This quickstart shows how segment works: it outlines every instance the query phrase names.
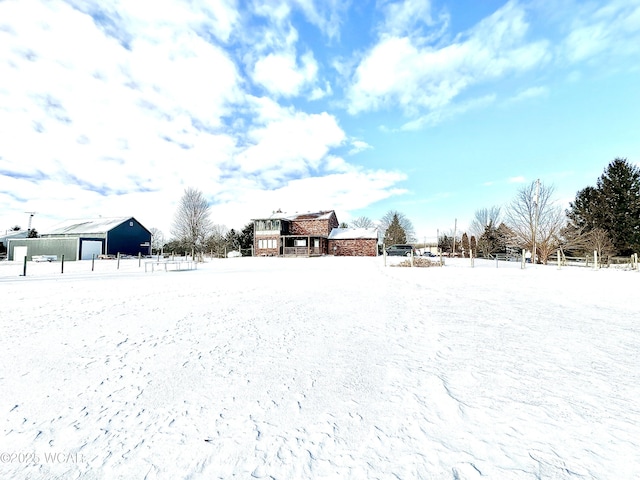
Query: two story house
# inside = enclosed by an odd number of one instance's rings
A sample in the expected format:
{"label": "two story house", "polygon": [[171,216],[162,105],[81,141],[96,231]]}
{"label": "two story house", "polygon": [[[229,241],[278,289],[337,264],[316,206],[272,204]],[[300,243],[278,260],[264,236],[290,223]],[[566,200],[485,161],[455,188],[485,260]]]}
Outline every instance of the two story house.
{"label": "two story house", "polygon": [[256,256],[316,256],[329,254],[329,236],[332,230],[340,225],[333,210],[319,212],[287,214],[280,211],[274,212],[271,216],[254,220],[254,251]]}
{"label": "two story house", "polygon": [[339,223],[333,209],[328,211],[288,214],[279,211],[273,212],[271,216],[264,218],[254,219],[254,255],[259,256],[303,256],[307,257],[324,255],[347,256],[376,256],[378,251],[378,233],[376,228],[365,229],[361,228],[339,228]]}

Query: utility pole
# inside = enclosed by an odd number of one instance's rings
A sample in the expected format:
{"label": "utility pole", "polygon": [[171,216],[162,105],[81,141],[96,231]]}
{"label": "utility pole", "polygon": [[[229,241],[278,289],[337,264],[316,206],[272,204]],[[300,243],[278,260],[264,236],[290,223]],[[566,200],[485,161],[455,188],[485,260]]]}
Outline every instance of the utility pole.
{"label": "utility pole", "polygon": [[452,255],[455,259],[455,255],[456,251],[455,249],[456,247],[456,242],[457,224],[457,219],[456,217],[454,224],[453,243],[453,250]]}
{"label": "utility pole", "polygon": [[534,264],[536,263],[537,235],[538,222],[539,210],[539,201],[540,181],[538,178],[536,181],[536,189],[534,199],[534,209],[535,207],[534,216],[534,223],[533,240],[532,263]]}
{"label": "utility pole", "polygon": [[23,212],[29,214],[28,226],[27,230],[28,236],[31,230],[32,220],[35,215],[38,212]]}

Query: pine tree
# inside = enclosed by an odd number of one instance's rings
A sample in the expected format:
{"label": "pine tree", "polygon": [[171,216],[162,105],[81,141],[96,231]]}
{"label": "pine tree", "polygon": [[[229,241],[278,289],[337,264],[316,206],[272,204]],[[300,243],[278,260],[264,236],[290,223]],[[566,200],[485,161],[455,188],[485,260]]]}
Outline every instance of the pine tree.
{"label": "pine tree", "polygon": [[640,251],[640,169],[629,164],[626,159],[616,158],[608,167],[598,180],[597,185],[603,204],[603,219],[601,227],[608,232],[617,251],[622,255],[627,255]]}
{"label": "pine tree", "polygon": [[628,163],[626,159],[617,158],[611,162],[597,181],[596,187],[587,187],[577,193],[575,201],[570,203],[570,209],[566,212],[570,223],[565,235],[569,242],[569,248],[573,245],[579,247],[589,243],[589,233],[599,228],[607,233],[613,244],[615,251],[621,255],[627,255],[640,251],[640,169]]}
{"label": "pine tree", "polygon": [[249,255],[253,244],[254,238],[254,222],[250,222],[245,225],[240,234],[239,240],[240,242],[240,247],[243,251],[242,252],[243,256]]}
{"label": "pine tree", "polygon": [[462,234],[461,245],[463,256],[464,257],[468,257],[469,255],[469,251],[470,245],[468,236],[466,232]]}
{"label": "pine tree", "polygon": [[385,233],[384,241],[386,245],[405,244],[407,240],[405,231],[401,225],[398,215],[394,214],[391,222]]}

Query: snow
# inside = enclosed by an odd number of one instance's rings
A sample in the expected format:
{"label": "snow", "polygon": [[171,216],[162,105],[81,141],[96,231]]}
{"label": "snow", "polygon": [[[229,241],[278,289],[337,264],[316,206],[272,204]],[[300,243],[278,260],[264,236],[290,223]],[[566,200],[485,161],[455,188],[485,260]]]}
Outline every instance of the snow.
{"label": "snow", "polygon": [[378,232],[377,228],[333,228],[328,238],[333,240],[340,239],[378,239]]}
{"label": "snow", "polygon": [[259,478],[292,479],[621,479],[640,477],[640,338],[638,298],[639,271],[529,266],[522,271],[518,262],[489,262],[447,258],[445,268],[385,268],[383,258],[324,257],[320,258],[241,258],[213,260],[190,271],[145,273],[137,260],[96,262],[92,273],[90,261],[68,262],[61,276],[59,263],[29,264],[26,277],[20,277],[22,266],[1,261],[0,438],[0,478],[164,479]]}

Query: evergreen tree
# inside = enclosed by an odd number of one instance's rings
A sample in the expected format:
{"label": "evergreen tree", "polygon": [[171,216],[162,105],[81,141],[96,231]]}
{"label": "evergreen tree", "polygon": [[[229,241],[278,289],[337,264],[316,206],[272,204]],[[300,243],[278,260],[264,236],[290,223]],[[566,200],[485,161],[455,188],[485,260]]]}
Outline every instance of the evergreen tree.
{"label": "evergreen tree", "polygon": [[597,182],[597,187],[599,191],[602,203],[602,228],[607,231],[617,251],[622,255],[628,255],[640,251],[640,169],[629,164],[626,159],[616,158],[608,167]]}
{"label": "evergreen tree", "polygon": [[240,247],[242,251],[243,256],[249,256],[253,245],[254,237],[254,223],[249,221],[242,230],[239,236]]}
{"label": "evergreen tree", "polygon": [[401,244],[405,244],[407,240],[406,234],[404,228],[400,225],[400,220],[397,214],[394,214],[391,222],[389,226],[385,231],[384,242],[387,245]]}
{"label": "evergreen tree", "polygon": [[485,258],[490,257],[496,253],[505,253],[509,234],[509,230],[504,223],[501,223],[497,226],[493,224],[486,225],[483,233],[477,241],[477,251]]}
{"label": "evergreen tree", "polygon": [[466,232],[462,234],[461,245],[461,246],[463,257],[469,257],[469,251],[470,245],[468,236]]}
{"label": "evergreen tree", "polygon": [[477,241],[475,236],[473,235],[472,235],[469,240],[470,252],[474,257],[477,257]]}
{"label": "evergreen tree", "polygon": [[401,243],[410,243],[415,241],[415,233],[414,228],[411,221],[402,213],[394,210],[390,210],[381,218],[380,223],[380,232],[386,232],[391,225],[394,220],[395,219],[403,229],[405,237],[405,241]]}
{"label": "evergreen tree", "polygon": [[628,163],[627,159],[617,158],[611,162],[597,181],[596,187],[588,187],[578,192],[567,213],[570,224],[565,233],[569,248],[579,249],[591,243],[589,233],[598,228],[605,231],[613,244],[615,251],[621,255],[627,255],[640,251],[640,169]]}
{"label": "evergreen tree", "polygon": [[577,193],[574,202],[570,202],[570,210],[567,211],[567,216],[569,220],[571,228],[580,233],[587,232],[601,225],[603,221],[604,211],[603,213],[604,204],[601,200],[600,193],[596,188],[590,186],[585,188]]}
{"label": "evergreen tree", "polygon": [[227,252],[232,251],[237,251],[240,247],[240,235],[232,227],[225,236],[225,244]]}

